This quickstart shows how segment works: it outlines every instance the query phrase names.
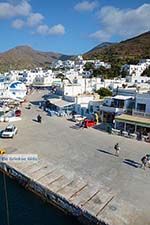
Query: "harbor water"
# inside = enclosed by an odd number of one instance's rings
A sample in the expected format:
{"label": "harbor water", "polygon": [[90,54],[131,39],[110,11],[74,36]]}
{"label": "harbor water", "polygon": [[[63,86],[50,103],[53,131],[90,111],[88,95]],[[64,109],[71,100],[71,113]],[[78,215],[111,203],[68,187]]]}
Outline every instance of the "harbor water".
{"label": "harbor water", "polygon": [[[7,195],[8,199],[9,217],[10,222],[9,225],[64,225],[81,225],[76,219],[70,216],[64,214],[55,207],[46,203],[34,194],[26,190],[18,184],[13,180],[6,176],[5,175],[6,179]],[[0,173],[0,225],[8,225],[7,218],[7,211],[4,184],[4,178],[2,173]]]}

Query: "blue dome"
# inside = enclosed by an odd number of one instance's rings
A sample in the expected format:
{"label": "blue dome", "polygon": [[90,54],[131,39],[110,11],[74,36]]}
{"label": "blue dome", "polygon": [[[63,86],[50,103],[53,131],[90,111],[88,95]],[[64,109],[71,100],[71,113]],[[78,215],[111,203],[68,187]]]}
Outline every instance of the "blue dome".
{"label": "blue dome", "polygon": [[17,86],[18,86],[22,83],[18,82],[15,82],[11,84],[10,87],[11,88],[17,88]]}
{"label": "blue dome", "polygon": [[19,81],[14,81],[16,82],[12,82],[9,87],[9,89],[23,90],[26,90],[26,88],[25,84]]}

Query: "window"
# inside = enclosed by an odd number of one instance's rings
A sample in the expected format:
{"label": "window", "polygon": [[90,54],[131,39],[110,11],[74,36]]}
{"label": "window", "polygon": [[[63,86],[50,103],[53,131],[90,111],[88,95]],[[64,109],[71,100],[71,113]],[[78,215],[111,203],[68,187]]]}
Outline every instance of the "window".
{"label": "window", "polygon": [[137,103],[137,111],[140,111],[145,112],[146,106],[146,104]]}
{"label": "window", "polygon": [[91,104],[90,109],[91,114],[93,111],[93,106]]}

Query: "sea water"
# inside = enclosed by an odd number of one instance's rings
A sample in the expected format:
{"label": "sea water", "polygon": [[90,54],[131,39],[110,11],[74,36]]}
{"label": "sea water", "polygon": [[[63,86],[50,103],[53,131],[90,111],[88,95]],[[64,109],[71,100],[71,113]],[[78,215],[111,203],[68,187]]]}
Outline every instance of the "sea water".
{"label": "sea water", "polygon": [[[55,207],[41,200],[41,199],[31,192],[26,190],[18,184],[13,180],[6,176],[6,186],[8,199],[9,217],[10,223],[9,225],[81,225],[76,219],[70,216],[68,216],[64,214]],[[7,217],[6,202],[4,184],[3,174],[1,172],[0,175],[0,225],[8,225],[7,221]]]}

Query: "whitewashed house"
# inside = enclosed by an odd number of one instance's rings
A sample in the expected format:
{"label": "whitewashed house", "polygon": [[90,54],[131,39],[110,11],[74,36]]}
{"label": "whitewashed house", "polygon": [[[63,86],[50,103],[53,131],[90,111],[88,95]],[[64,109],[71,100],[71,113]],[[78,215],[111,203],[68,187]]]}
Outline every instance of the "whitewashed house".
{"label": "whitewashed house", "polygon": [[150,92],[146,92],[148,93],[137,93],[135,100],[135,109],[133,111],[133,115],[143,116],[146,117],[150,118]]}
{"label": "whitewashed house", "polygon": [[144,71],[150,66],[150,59],[142,59],[142,61],[141,59],[137,65],[125,64],[126,65],[122,66],[121,71],[126,71],[127,73],[126,80],[127,82],[138,83],[143,83],[148,81],[149,79],[149,78],[145,76],[141,76]]}
{"label": "whitewashed house", "polygon": [[99,98],[99,95],[95,94],[81,94],[83,95],[79,95],[74,98],[75,106],[75,111],[77,114],[81,114],[82,116],[86,116],[85,115],[99,111],[100,107],[101,101]]}
{"label": "whitewashed house", "polygon": [[10,83],[6,82],[0,82],[0,99],[6,99],[8,98],[16,100],[24,100],[25,97],[27,93],[27,89],[24,83],[23,83],[19,81],[15,81]]}
{"label": "whitewashed house", "polygon": [[19,81],[15,81],[11,83],[10,83],[7,90],[9,92],[10,98],[15,98],[13,99],[17,98],[16,99],[24,100],[25,97],[27,93],[27,89],[24,83],[23,83]]}
{"label": "whitewashed house", "polygon": [[108,97],[104,98],[103,104],[101,105],[100,109],[101,117],[101,121],[104,122],[113,123],[113,121],[116,115],[118,115],[122,114],[126,112],[127,113],[128,111],[131,115],[134,102],[134,97],[132,96],[117,95],[113,97]]}

